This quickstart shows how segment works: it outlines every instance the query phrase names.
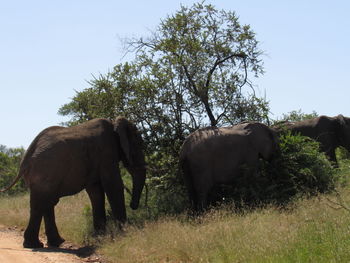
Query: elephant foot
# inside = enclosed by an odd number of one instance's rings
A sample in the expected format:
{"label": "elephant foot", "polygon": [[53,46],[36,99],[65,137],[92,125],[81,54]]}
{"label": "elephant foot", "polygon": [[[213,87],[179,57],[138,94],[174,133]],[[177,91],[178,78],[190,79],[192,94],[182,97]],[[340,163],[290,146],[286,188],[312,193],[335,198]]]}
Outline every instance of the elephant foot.
{"label": "elephant foot", "polygon": [[60,236],[59,238],[52,240],[48,240],[48,244],[47,242],[48,247],[58,247],[63,243],[66,241],[62,238]]}
{"label": "elephant foot", "polygon": [[32,241],[34,240],[28,241],[29,240],[24,240],[23,245],[24,248],[42,248],[44,247],[43,243],[38,240]]}
{"label": "elephant foot", "polygon": [[94,230],[92,234],[93,238],[94,237],[102,236],[106,234],[106,230],[104,229],[100,229],[98,230]]}

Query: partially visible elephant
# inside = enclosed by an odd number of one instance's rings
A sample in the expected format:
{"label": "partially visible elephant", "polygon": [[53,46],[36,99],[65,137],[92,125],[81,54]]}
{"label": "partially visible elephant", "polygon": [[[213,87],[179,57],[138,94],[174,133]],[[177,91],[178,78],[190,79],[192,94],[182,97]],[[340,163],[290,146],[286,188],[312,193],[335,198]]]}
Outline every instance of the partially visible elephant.
{"label": "partially visible elephant", "polygon": [[109,202],[114,218],[120,222],[126,222],[126,212],[124,196],[124,188],[119,169],[120,160],[132,176],[133,182],[132,198],[130,205],[133,210],[138,208],[140,198],[145,182],[146,171],[145,160],[142,148],[143,144],[141,136],[137,130],[136,126],[123,117],[118,117],[114,122],[104,119],[94,119],[73,127],[50,127],[42,131],[33,141],[26,152],[21,163],[18,176],[11,185],[2,191],[8,190],[23,176],[30,190],[30,216],[29,223],[24,233],[24,241],[23,246],[27,248],[39,248],[44,246],[38,237],[42,217],[44,217],[46,234],[49,246],[59,247],[65,240],[60,236],[55,222],[54,207],[58,202],[60,197],[76,194],[82,190],[86,190],[91,201],[92,207],[94,229],[99,232],[104,231],[106,223],[105,200],[105,193]]}
{"label": "partially visible elephant", "polygon": [[344,117],[343,115],[339,115],[335,117],[321,116],[315,118],[302,121],[298,122],[286,122],[276,125],[275,128],[280,131],[284,129],[288,129],[294,134],[300,134],[312,138],[320,143],[320,150],[324,152],[328,157],[330,161],[337,165],[337,161],[335,151],[336,147],[342,146],[349,151],[350,149],[350,118]]}
{"label": "partially visible elephant", "polygon": [[208,206],[208,196],[213,187],[220,184],[234,184],[237,177],[243,177],[248,182],[254,178],[258,170],[259,158],[270,160],[278,151],[278,140],[275,131],[263,124],[255,122],[246,122],[234,126],[221,128],[211,127],[197,130],[188,136],[183,143],[180,154],[179,163],[188,192],[190,201],[193,209],[199,212]]}

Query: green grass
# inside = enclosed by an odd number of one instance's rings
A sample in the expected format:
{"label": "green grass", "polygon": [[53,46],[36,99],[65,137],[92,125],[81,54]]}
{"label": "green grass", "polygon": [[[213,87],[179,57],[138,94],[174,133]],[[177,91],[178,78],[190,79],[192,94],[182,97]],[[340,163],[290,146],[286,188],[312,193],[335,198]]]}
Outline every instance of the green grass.
{"label": "green grass", "polygon": [[[235,214],[226,209],[211,211],[200,218],[191,219],[184,215],[176,217],[164,217],[155,221],[146,221],[142,227],[126,226],[124,233],[114,232],[114,236],[107,235],[104,239],[97,241],[91,236],[91,219],[88,199],[85,192],[75,196],[63,198],[56,208],[56,217],[59,230],[65,239],[80,244],[94,243],[99,245],[99,252],[112,262],[243,262],[350,262],[350,211],[334,203],[340,203],[335,195],[322,195],[318,197],[299,201],[289,208],[281,211],[274,207],[267,208]],[[28,219],[28,207],[29,201],[28,194],[16,197],[0,197],[0,224],[24,228]],[[343,188],[340,194],[345,203],[350,203],[350,189]]]}

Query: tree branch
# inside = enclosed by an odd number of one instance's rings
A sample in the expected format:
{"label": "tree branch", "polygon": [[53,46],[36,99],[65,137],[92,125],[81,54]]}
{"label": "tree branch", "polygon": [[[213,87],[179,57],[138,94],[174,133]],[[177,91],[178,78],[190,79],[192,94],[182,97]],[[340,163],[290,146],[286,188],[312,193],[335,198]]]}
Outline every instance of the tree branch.
{"label": "tree branch", "polygon": [[245,60],[247,56],[243,53],[236,53],[221,59],[218,58],[215,62],[213,66],[210,70],[207,76],[207,78],[206,82],[205,87],[208,87],[210,83],[212,75],[218,66],[228,60],[234,57],[242,58],[244,60],[246,76],[247,76],[247,72]]}

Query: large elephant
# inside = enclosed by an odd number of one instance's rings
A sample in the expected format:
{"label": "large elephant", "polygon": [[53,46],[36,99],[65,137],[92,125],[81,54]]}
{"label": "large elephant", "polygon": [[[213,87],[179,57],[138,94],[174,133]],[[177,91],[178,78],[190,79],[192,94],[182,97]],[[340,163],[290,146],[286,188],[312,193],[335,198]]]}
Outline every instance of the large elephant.
{"label": "large elephant", "polygon": [[256,175],[260,158],[270,161],[278,149],[278,145],[277,136],[274,130],[261,123],[253,122],[246,122],[234,126],[221,128],[211,127],[197,130],[188,136],[183,143],[180,154],[179,167],[182,171],[186,187],[187,187],[190,201],[193,209],[199,211],[206,208],[208,204],[208,196],[213,187],[220,184],[233,184],[238,177],[243,177],[247,181],[251,180]]}
{"label": "large elephant", "polygon": [[335,117],[321,116],[315,118],[302,121],[298,122],[285,122],[281,124],[277,124],[275,127],[280,131],[284,129],[288,129],[294,134],[300,134],[312,138],[320,143],[320,150],[323,151],[334,164],[337,165],[337,161],[335,151],[336,147],[342,146],[349,151],[350,149],[350,118],[344,117],[343,115],[339,115]]}
{"label": "large elephant", "polygon": [[105,193],[109,202],[114,217],[117,221],[126,222],[126,213],[124,195],[124,188],[118,165],[120,160],[132,176],[133,182],[133,188],[130,206],[134,209],[138,207],[141,194],[145,181],[146,172],[144,155],[142,148],[143,142],[136,126],[123,117],[118,117],[114,122],[104,119],[94,119],[73,127],[50,127],[42,131],[33,141],[26,152],[21,163],[18,176],[11,185],[2,191],[8,190],[23,176],[30,190],[30,217],[28,225],[24,233],[24,241],[23,246],[27,248],[39,248],[44,246],[38,237],[41,222],[44,217],[48,245],[58,247],[65,241],[59,234],[55,221],[54,207],[58,202],[60,197],[76,194],[82,190],[86,189],[92,205],[94,229],[99,232],[104,231],[106,222],[105,203]]}

